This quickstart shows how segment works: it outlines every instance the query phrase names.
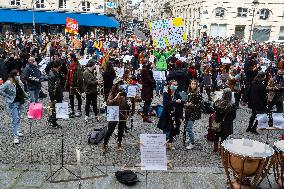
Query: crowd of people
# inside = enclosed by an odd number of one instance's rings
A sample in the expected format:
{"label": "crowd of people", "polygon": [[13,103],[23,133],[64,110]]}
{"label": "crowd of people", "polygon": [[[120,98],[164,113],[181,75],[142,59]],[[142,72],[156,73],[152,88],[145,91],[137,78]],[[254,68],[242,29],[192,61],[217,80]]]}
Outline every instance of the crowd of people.
{"label": "crowd of people", "polygon": [[[121,144],[128,117],[134,114],[137,102],[143,101],[143,108],[140,112],[143,122],[152,123],[151,116],[158,115],[159,119],[157,126],[167,136],[167,149],[174,149],[174,143],[176,136],[180,134],[181,126],[185,125],[188,138],[186,149],[190,150],[195,146],[194,127],[194,122],[200,119],[202,113],[210,114],[210,120],[209,128],[219,125],[219,130],[208,130],[208,137],[214,141],[214,151],[218,151],[218,143],[223,141],[233,133],[233,122],[236,117],[237,109],[241,106],[248,106],[252,111],[246,132],[258,134],[256,114],[273,110],[276,105],[276,112],[283,113],[284,87],[283,73],[284,65],[284,47],[280,44],[251,42],[247,43],[234,36],[225,39],[219,38],[211,38],[204,32],[200,38],[190,39],[184,44],[180,44],[162,49],[154,46],[150,37],[143,41],[134,36],[124,37],[114,34],[104,35],[100,34],[96,36],[92,33],[82,36],[78,35],[74,36],[62,34],[52,35],[43,33],[38,35],[11,34],[7,31],[0,44],[0,78],[2,85],[0,85],[0,94],[6,98],[12,121],[12,132],[15,144],[19,143],[19,139],[22,135],[20,129],[21,111],[27,99],[29,103],[35,103],[46,96],[42,91],[42,82],[48,81],[48,94],[52,111],[49,120],[53,128],[60,128],[56,118],[55,103],[63,102],[64,92],[69,93],[70,107],[70,118],[80,117],[84,114],[86,123],[89,119],[91,106],[98,121],[98,98],[101,94],[107,106],[119,106],[120,113],[118,121],[108,122],[108,129],[103,142],[103,151],[107,151],[107,144],[116,127],[118,128],[118,137],[117,148],[122,150]],[[136,85],[139,89],[136,97],[127,97],[126,85]],[[158,99],[163,108],[160,114],[151,106],[154,98]],[[39,62],[48,56],[48,61],[43,69]],[[214,93],[222,90],[222,96],[216,100]],[[81,96],[85,93],[85,112],[82,112],[83,101]],[[86,65],[79,64],[81,59],[89,59]],[[77,101],[77,109],[75,112],[75,96]],[[122,74],[118,73],[118,69],[123,70]]]}

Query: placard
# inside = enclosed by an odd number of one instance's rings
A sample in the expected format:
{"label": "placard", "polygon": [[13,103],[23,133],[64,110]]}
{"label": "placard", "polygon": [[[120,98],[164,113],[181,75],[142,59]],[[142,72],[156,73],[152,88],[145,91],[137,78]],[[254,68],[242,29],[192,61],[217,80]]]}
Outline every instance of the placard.
{"label": "placard", "polygon": [[119,106],[107,106],[107,121],[119,121]]}
{"label": "placard", "polygon": [[43,104],[41,103],[30,103],[28,111],[28,118],[31,119],[40,119],[42,118],[43,110]]}
{"label": "placard", "polygon": [[136,97],[137,90],[137,86],[135,85],[128,85],[127,88],[127,97]]}
{"label": "placard", "polygon": [[159,81],[166,80],[165,73],[164,71],[153,71],[153,76],[154,80]]}
{"label": "placard", "polygon": [[116,75],[118,78],[122,78],[124,74],[124,69],[122,68],[115,67],[114,70],[115,68]]}
{"label": "placard", "polygon": [[166,135],[164,134],[140,134],[140,142],[141,162],[141,170],[167,170],[167,165],[166,144]]}
{"label": "placard", "polygon": [[56,118],[63,119],[68,119],[69,117],[68,104],[67,102],[64,102],[60,103],[56,103],[55,106],[56,114]]}

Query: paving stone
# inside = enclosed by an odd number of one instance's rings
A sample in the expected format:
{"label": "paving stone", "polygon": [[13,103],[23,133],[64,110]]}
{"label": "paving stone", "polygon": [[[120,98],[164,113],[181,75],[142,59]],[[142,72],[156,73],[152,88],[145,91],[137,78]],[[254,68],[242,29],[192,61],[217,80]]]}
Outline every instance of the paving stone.
{"label": "paving stone", "polygon": [[23,171],[0,171],[0,186],[4,186],[2,187],[7,188],[14,186],[17,182],[17,180],[20,176],[22,172]]}
{"label": "paving stone", "polygon": [[41,186],[43,183],[45,179],[45,175],[44,172],[40,172],[28,171],[30,172],[23,173],[19,179],[17,183],[17,185],[16,187],[24,186],[31,187],[41,187]]}

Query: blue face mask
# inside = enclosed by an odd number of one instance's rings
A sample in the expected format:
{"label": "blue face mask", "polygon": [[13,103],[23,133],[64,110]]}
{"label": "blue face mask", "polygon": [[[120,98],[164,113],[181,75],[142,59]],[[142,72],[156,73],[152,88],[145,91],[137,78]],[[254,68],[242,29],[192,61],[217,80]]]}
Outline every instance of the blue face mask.
{"label": "blue face mask", "polygon": [[176,91],[177,90],[177,86],[172,85],[171,88],[172,91]]}

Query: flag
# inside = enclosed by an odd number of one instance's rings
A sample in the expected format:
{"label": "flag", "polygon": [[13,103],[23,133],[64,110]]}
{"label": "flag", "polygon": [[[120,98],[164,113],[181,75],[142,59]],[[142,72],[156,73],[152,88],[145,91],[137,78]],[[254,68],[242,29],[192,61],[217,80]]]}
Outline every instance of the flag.
{"label": "flag", "polygon": [[66,27],[65,31],[66,33],[77,34],[78,32],[78,22],[74,19],[70,18],[66,18]]}

